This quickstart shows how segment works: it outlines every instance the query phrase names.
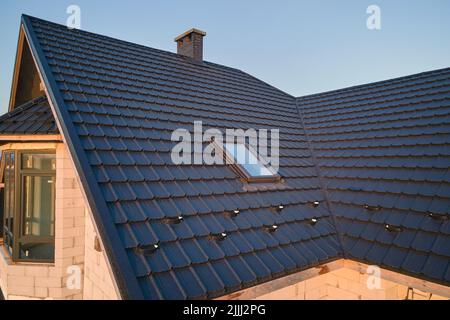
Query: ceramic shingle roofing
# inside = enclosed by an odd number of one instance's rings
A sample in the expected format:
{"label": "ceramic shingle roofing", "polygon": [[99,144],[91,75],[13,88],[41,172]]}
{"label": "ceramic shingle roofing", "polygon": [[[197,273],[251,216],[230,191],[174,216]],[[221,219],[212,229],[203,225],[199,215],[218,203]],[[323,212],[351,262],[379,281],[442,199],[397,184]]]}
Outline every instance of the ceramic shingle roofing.
{"label": "ceramic shingle roofing", "polygon": [[[389,130],[375,130],[383,118],[392,127],[390,105],[395,101],[395,110],[406,110],[410,104],[419,108],[421,100],[431,102],[421,110],[438,110],[438,91],[431,82],[420,82],[421,76],[403,81],[359,89],[357,95],[365,95],[363,102],[353,101],[351,90],[297,99],[241,71],[208,62],[199,63],[178,55],[66,27],[24,15],[23,26],[77,169],[121,292],[124,298],[169,299],[213,298],[340,258],[347,254],[357,259],[375,263],[389,254],[398,257],[393,250],[406,251],[407,257],[382,264],[402,272],[414,272],[415,255],[426,255],[428,265],[431,257],[442,262],[435,265],[441,276],[424,267],[414,274],[448,284],[448,253],[448,222],[429,221],[441,225],[437,230],[425,225],[404,225],[404,232],[383,233],[384,224],[400,225],[394,221],[376,221],[383,217],[418,216],[428,219],[429,208],[416,212],[405,208],[395,211],[378,210],[373,216],[361,209],[365,204],[383,206],[384,195],[403,195],[401,191],[385,190],[381,193],[376,189],[394,183],[402,185],[407,176],[413,185],[421,170],[400,170],[412,159],[417,159],[424,174],[447,170],[442,151],[423,146],[436,128],[431,122],[442,118],[418,116],[419,109],[411,111],[411,119],[429,119],[430,126],[398,117],[397,125],[407,133],[405,141],[424,154],[406,158],[411,147],[396,145],[404,136],[387,136],[385,140],[371,136],[377,132],[388,134]],[[248,187],[228,166],[173,165],[170,156],[172,131],[178,128],[192,129],[193,121],[203,121],[204,128],[280,128],[280,173],[284,183]],[[329,134],[335,129],[330,121],[320,121],[329,117],[340,123],[357,123],[356,117],[335,108],[343,105],[372,114],[380,120],[366,125],[338,126],[337,136]],[[378,177],[355,177],[349,174],[391,175],[386,183]],[[410,241],[398,240],[410,232],[421,234]],[[427,236],[436,239],[430,248],[422,248]],[[279,205],[286,206],[280,213],[272,210]],[[435,199],[424,193],[419,199]],[[269,232],[271,225],[278,225],[277,231]],[[425,130],[417,136],[412,128]],[[341,181],[345,189],[338,184],[333,188],[334,181]],[[317,208],[310,204],[315,201],[321,202]],[[368,199],[356,200],[362,193]],[[318,218],[317,224],[311,224],[311,218]],[[404,93],[401,88],[416,88]],[[239,216],[230,215],[235,210],[239,210]],[[429,176],[420,181],[428,184]],[[228,235],[221,240],[220,233]]]}
{"label": "ceramic shingle roofing", "polygon": [[58,130],[56,125],[55,120],[47,100],[45,97],[39,97],[16,108],[12,111],[0,117],[0,132],[3,134],[17,135],[24,134],[58,134]]}
{"label": "ceramic shingle roofing", "polygon": [[298,103],[301,110],[306,131],[312,144],[321,175],[326,182],[326,187],[333,213],[337,217],[338,229],[343,236],[344,248],[350,258],[373,263],[413,275],[448,284],[450,280],[450,78],[450,68],[405,77],[316,95],[299,98]]}

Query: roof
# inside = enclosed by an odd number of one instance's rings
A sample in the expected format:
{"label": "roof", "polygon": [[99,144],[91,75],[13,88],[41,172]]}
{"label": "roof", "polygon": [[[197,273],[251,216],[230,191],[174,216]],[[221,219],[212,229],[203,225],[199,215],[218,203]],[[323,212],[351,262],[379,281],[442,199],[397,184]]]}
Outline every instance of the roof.
{"label": "roof", "polygon": [[[395,270],[449,284],[448,223],[432,219],[425,223],[431,207],[415,212],[404,206],[410,200],[446,203],[445,190],[437,191],[434,197],[427,194],[429,185],[438,186],[448,174],[448,162],[443,147],[449,140],[437,130],[445,129],[445,105],[437,106],[448,99],[448,70],[435,71],[427,76],[418,76],[297,99],[239,70],[208,62],[198,64],[183,56],[66,27],[24,15],[22,23],[74,162],[123,298],[139,299],[179,299],[214,298],[346,256],[391,267]],[[191,129],[194,121],[202,120],[205,128],[280,128],[280,173],[284,183],[245,188],[243,181],[227,166],[173,165],[170,156],[172,130],[179,128]],[[413,185],[421,173],[424,189],[416,198],[394,188]],[[402,232],[383,230],[384,224],[401,225],[392,219],[403,217],[406,224]],[[383,201],[391,195],[397,196],[403,207],[386,210]],[[413,264],[422,262],[428,266],[417,271]],[[396,251],[408,254],[403,260],[397,259]],[[273,210],[279,204],[285,207],[280,213]],[[239,209],[240,214],[233,217],[228,213]],[[278,225],[277,231],[271,232],[269,226]],[[311,218],[319,218],[316,224],[310,224]],[[226,232],[225,240],[215,236]],[[178,215],[183,217],[182,223],[176,223]],[[431,258],[441,262],[433,264],[430,269]],[[315,200],[321,203],[316,207],[311,205]],[[430,140],[440,144],[427,145]],[[430,178],[441,179],[434,184]],[[407,242],[412,231],[414,238]]]}
{"label": "roof", "polygon": [[303,115],[303,122],[313,147],[313,151],[323,177],[333,213],[337,218],[339,232],[343,235],[344,249],[350,258],[378,265],[412,275],[448,285],[450,281],[450,74],[450,67],[391,80],[299,98],[298,103]]}
{"label": "roof", "polygon": [[59,134],[55,121],[55,120],[47,100],[45,97],[39,97],[16,108],[12,111],[1,116],[0,117],[0,130],[1,134],[19,135],[30,134]]}
{"label": "roof", "polygon": [[[182,56],[82,31],[25,16],[23,20],[28,39],[35,55],[73,157],[122,293],[127,298],[165,299],[212,298],[292,273],[340,257],[342,252],[332,218],[325,204],[315,208],[308,203],[324,200],[303,129],[298,123],[294,98],[241,71],[207,62],[199,65]],[[204,127],[227,128],[280,128],[281,173],[286,183],[247,191],[240,179],[228,166],[175,166],[169,154],[172,147],[171,134],[175,128],[191,128],[195,120],[202,120]],[[149,255],[143,254],[157,242],[160,248]],[[272,208],[281,204],[287,207],[280,213],[273,213]],[[172,224],[173,217],[184,216],[183,223]],[[229,235],[221,241],[213,236],[223,232]],[[314,228],[309,222],[312,217],[321,218]],[[277,232],[271,232],[265,227],[278,224]],[[233,218],[228,213],[239,209],[241,214]]]}

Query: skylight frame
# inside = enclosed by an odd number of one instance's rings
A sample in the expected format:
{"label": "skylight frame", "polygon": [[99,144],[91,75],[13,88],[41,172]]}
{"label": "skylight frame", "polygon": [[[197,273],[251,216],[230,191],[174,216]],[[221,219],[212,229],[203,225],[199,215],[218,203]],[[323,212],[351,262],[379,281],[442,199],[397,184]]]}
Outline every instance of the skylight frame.
{"label": "skylight frame", "polygon": [[220,146],[223,152],[225,158],[226,164],[232,167],[236,173],[242,177],[246,181],[250,183],[275,183],[281,181],[281,176],[273,170],[273,168],[269,165],[264,164],[260,159],[261,158],[251,145],[245,142],[239,141],[233,141],[232,144],[235,145],[243,145],[246,150],[252,154],[257,159],[257,163],[273,174],[269,175],[263,175],[255,176],[250,173],[242,164],[238,163],[238,160],[230,152],[227,148],[225,144],[231,144],[226,142]]}

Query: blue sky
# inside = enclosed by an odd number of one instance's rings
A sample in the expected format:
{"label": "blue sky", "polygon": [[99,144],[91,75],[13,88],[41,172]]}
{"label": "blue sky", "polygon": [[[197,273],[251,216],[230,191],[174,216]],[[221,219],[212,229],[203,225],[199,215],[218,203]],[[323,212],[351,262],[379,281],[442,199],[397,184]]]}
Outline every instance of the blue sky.
{"label": "blue sky", "polygon": [[[450,0],[396,0],[294,1],[236,0],[216,1],[147,1],[129,0],[125,1],[45,0],[1,0],[0,5],[0,81],[0,113],[6,112],[8,103],[21,14],[24,13],[63,24],[67,20],[66,8],[73,3],[81,7],[81,29],[165,50],[175,51],[174,37],[191,27],[196,27],[209,33],[205,39],[204,56],[206,60],[241,69],[291,94],[298,96],[346,87],[450,66]],[[367,7],[374,4],[381,8],[381,30],[367,30]]]}

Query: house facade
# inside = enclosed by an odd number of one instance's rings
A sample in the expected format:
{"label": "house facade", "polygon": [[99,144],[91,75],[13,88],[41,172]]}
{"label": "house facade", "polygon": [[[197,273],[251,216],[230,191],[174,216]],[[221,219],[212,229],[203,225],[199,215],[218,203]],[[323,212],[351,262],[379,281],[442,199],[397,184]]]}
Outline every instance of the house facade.
{"label": "house facade", "polygon": [[[19,249],[22,256],[14,257],[16,248],[3,240],[0,264],[0,286],[6,299],[118,299],[119,295],[109,269],[90,214],[86,205],[77,180],[76,173],[69,157],[67,149],[62,141],[56,142],[41,142],[35,141],[23,142],[19,141],[10,142],[2,146],[1,150],[8,158],[12,153],[23,160],[26,156],[28,161],[32,161],[38,166],[46,160],[42,158],[50,156],[54,167],[53,180],[41,181],[33,181],[34,187],[30,188],[27,184],[27,176],[19,176],[23,186],[16,185],[15,189],[23,190],[29,193],[34,192],[34,196],[41,196],[32,202],[38,215],[34,220],[40,222],[45,209],[52,211],[51,224],[52,231],[47,233],[51,237],[50,248],[40,249],[38,244],[30,244],[27,249]],[[18,216],[11,215],[18,221],[22,219],[21,224],[33,224],[27,216]],[[13,197],[23,197],[23,194],[17,193],[6,196],[6,200],[14,201]],[[49,184],[49,195],[43,195],[43,187],[38,184]],[[43,232],[46,227],[36,226],[36,233]],[[7,172],[16,166],[7,162]],[[54,208],[48,209],[44,203],[53,204]],[[5,183],[11,183],[11,177],[5,177]],[[34,178],[38,176],[41,172],[37,171],[32,173]],[[23,162],[17,162],[17,166],[23,166]],[[27,140],[25,135],[20,139]],[[44,180],[49,178],[42,175]]]}
{"label": "house facade", "polygon": [[[24,15],[21,24],[9,112],[0,117],[1,182],[3,202],[0,266],[0,287],[5,299],[419,299],[450,299],[450,68],[301,98],[293,97],[241,71],[202,60],[204,31],[193,29],[176,38],[178,55],[66,27]],[[179,128],[191,129],[195,121],[202,121],[206,128],[280,129],[280,169],[276,175],[265,174],[263,163],[251,168],[238,165],[174,164],[169,154],[174,145],[170,133]]]}

